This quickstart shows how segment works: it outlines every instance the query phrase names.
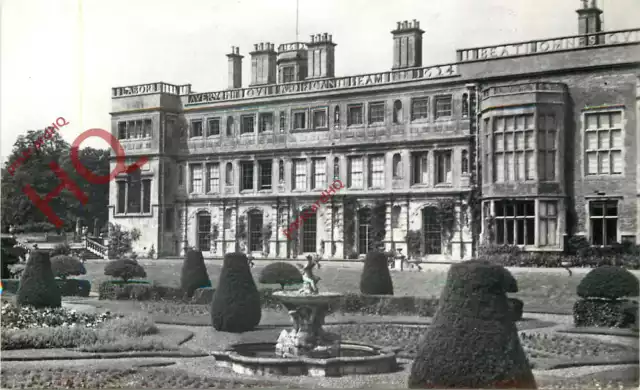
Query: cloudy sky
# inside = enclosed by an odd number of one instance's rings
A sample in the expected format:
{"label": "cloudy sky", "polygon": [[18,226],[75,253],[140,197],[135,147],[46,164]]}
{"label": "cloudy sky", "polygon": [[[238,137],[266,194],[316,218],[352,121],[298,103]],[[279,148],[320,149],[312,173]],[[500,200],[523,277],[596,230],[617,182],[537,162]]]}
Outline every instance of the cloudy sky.
{"label": "cloudy sky", "polygon": [[[110,128],[111,87],[162,81],[175,84],[191,83],[195,91],[202,92],[225,89],[227,85],[227,54],[233,44],[245,55],[243,79],[245,87],[250,77],[248,54],[254,43],[270,41],[277,44],[296,41],[296,0],[1,0],[0,42],[0,115],[1,155],[4,162],[18,135],[30,129],[42,129],[61,115],[71,123],[61,131],[69,142],[87,128]],[[336,76],[389,70],[392,64],[392,41],[390,31],[396,27],[396,21],[418,19],[424,31],[423,65],[455,62],[455,48],[461,48],[576,34],[578,0],[299,0],[299,39],[306,42],[311,34],[329,32],[336,43]],[[605,29],[612,30],[640,27],[640,0],[597,0],[604,9]],[[106,143],[94,139],[92,146],[106,147]]]}

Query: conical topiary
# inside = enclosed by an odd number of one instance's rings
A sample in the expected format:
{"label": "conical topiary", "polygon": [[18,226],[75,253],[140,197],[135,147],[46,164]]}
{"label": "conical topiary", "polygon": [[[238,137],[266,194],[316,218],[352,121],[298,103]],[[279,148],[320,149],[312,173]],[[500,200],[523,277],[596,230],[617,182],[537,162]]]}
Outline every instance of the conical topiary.
{"label": "conical topiary", "polygon": [[186,253],[181,272],[181,288],[190,298],[197,288],[211,287],[211,282],[205,265],[203,256],[201,251],[197,251],[190,248]]}
{"label": "conical topiary", "polygon": [[453,265],[449,271],[448,276],[433,323],[421,340],[417,356],[412,366],[408,385],[412,388],[536,388],[536,384],[528,361],[520,342],[514,320],[515,315],[510,310],[506,292],[517,292],[517,284],[514,278],[504,267],[481,261],[474,260]]}
{"label": "conical topiary", "polygon": [[379,295],[393,295],[393,284],[387,263],[387,257],[381,252],[376,251],[374,252],[369,252],[366,256],[360,282],[360,289],[362,294]]}
{"label": "conical topiary", "polygon": [[261,317],[261,305],[260,296],[250,270],[247,257],[241,253],[227,253],[225,257],[218,284],[212,302],[211,310],[212,324],[215,329],[219,331],[238,333],[252,330],[259,324]]}
{"label": "conical topiary", "polygon": [[20,284],[17,293],[17,303],[20,305],[29,305],[37,308],[52,307],[61,307],[61,293],[54,277],[48,251],[37,250],[32,252],[21,277]]}

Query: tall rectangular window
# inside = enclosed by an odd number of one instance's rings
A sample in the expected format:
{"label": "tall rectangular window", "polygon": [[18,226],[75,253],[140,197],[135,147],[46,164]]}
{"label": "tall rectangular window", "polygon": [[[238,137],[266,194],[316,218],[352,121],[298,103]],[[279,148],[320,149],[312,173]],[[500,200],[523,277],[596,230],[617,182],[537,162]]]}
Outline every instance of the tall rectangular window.
{"label": "tall rectangular window", "polygon": [[495,210],[496,244],[501,245],[534,245],[535,241],[535,201],[531,200],[525,201],[497,201],[495,204]]}
{"label": "tall rectangular window", "polygon": [[293,113],[293,129],[307,129],[306,111],[299,111]]}
{"label": "tall rectangular window", "polygon": [[545,181],[555,181],[556,177],[556,166],[555,162],[556,154],[556,137],[557,133],[556,129],[555,116],[551,115],[540,115],[539,118],[538,134],[539,162],[539,172],[540,180]]}
{"label": "tall rectangular window", "polygon": [[411,184],[428,184],[428,152],[419,152],[411,154]]}
{"label": "tall rectangular window", "polygon": [[371,156],[369,159],[369,188],[384,188],[385,179],[384,176],[384,155],[378,156]]}
{"label": "tall rectangular window", "polygon": [[142,212],[145,213],[150,213],[151,209],[151,180],[149,179],[144,179],[146,180],[142,180]]}
{"label": "tall rectangular window", "polygon": [[247,190],[253,190],[254,172],[254,161],[246,161],[240,163],[241,183],[240,191]]}
{"label": "tall rectangular window", "polygon": [[355,104],[353,105],[348,105],[347,110],[347,126],[355,125],[359,125],[363,124],[363,104]]}
{"label": "tall rectangular window", "polygon": [[190,177],[191,181],[190,186],[190,193],[202,193],[203,189],[203,179],[202,164],[191,164],[190,167]]}
{"label": "tall rectangular window", "polygon": [[143,138],[147,138],[151,137],[152,131],[152,120],[150,119],[146,119],[144,120],[143,129]]}
{"label": "tall rectangular window", "polygon": [[325,109],[318,109],[313,111],[313,126],[315,129],[322,128],[327,128],[327,110]]}
{"label": "tall rectangular window", "polygon": [[411,104],[411,120],[426,119],[428,118],[429,108],[429,100],[427,96],[423,98],[416,98],[412,99]]}
{"label": "tall rectangular window", "polygon": [[283,83],[287,83],[294,82],[295,80],[295,68],[292,66],[282,67],[282,81]]}
{"label": "tall rectangular window", "polygon": [[259,161],[259,190],[270,190],[272,187],[272,164],[273,164],[271,160],[265,160],[263,161]]}
{"label": "tall rectangular window", "polygon": [[141,200],[142,190],[141,175],[139,170],[136,170],[128,174],[127,191],[127,206],[126,213],[141,213]]}
{"label": "tall rectangular window", "polygon": [[283,133],[286,131],[286,113],[283,111],[281,111],[279,120],[280,122],[280,132]]}
{"label": "tall rectangular window", "polygon": [[436,108],[435,117],[436,119],[443,118],[452,117],[452,96],[450,95],[448,96],[440,96],[435,98],[435,102]]}
{"label": "tall rectangular window", "polygon": [[557,246],[558,242],[557,237],[557,201],[539,201],[539,246]]}
{"label": "tall rectangular window", "polygon": [[438,151],[434,152],[435,164],[435,184],[448,184],[452,183],[452,167],[451,160],[452,152],[449,150],[445,151]]}
{"label": "tall rectangular window", "polygon": [[177,168],[178,174],[178,184],[179,186],[183,186],[184,185],[185,173],[185,168],[183,164],[178,164]]}
{"label": "tall rectangular window", "polygon": [[117,180],[117,196],[118,194],[117,203],[117,213],[124,213],[126,212],[125,208],[126,202],[126,190],[127,182],[123,180],[119,180],[118,182]]}
{"label": "tall rectangular window", "polygon": [[220,188],[220,176],[219,163],[210,163],[206,165],[207,169],[207,193],[218,193]]}
{"label": "tall rectangular window", "polygon": [[312,189],[324,189],[326,186],[326,159],[322,158],[317,159],[313,159],[312,162]]}
{"label": "tall rectangular window", "polygon": [[493,117],[493,182],[507,182],[531,180],[535,179],[535,168],[534,151],[536,147],[534,136],[534,128],[533,115],[530,114],[526,115]]}
{"label": "tall rectangular window", "polygon": [[203,133],[203,126],[202,120],[192,120],[191,123],[191,132],[190,136],[193,137],[202,137]]}
{"label": "tall rectangular window", "polygon": [[592,245],[605,246],[611,245],[617,241],[618,231],[618,202],[615,200],[607,200],[603,201],[591,201],[589,205],[589,212],[591,241]]}
{"label": "tall rectangular window", "polygon": [[384,102],[378,102],[374,103],[369,103],[369,124],[380,123],[384,123],[384,115],[385,107]]}
{"label": "tall rectangular window", "polygon": [[125,122],[118,122],[118,139],[122,140],[127,138],[127,123]]}
{"label": "tall rectangular window", "polygon": [[299,159],[301,160],[293,160],[293,189],[300,190],[306,190],[307,171],[306,160]]}
{"label": "tall rectangular window", "polygon": [[350,188],[355,188],[360,189],[364,187],[364,182],[363,157],[348,157],[348,182],[347,186]]}
{"label": "tall rectangular window", "polygon": [[259,132],[268,132],[273,131],[273,113],[261,113],[259,117]]}
{"label": "tall rectangular window", "polygon": [[254,131],[254,127],[255,115],[244,115],[242,116],[241,117],[241,134],[253,133]]}
{"label": "tall rectangular window", "polygon": [[586,175],[617,174],[623,174],[623,168],[622,152],[623,146],[622,117],[622,111],[615,111],[601,113],[585,114],[585,125]]}
{"label": "tall rectangular window", "polygon": [[208,123],[207,136],[216,136],[220,135],[220,118],[208,118]]}

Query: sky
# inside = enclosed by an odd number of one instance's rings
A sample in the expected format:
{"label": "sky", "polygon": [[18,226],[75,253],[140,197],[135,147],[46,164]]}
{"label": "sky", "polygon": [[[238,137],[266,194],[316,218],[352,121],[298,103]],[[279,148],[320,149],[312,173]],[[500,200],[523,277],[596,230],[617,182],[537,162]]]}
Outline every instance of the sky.
{"label": "sky", "polygon": [[[255,43],[267,42],[278,44],[296,41],[296,0],[0,0],[0,155],[5,162],[18,135],[48,126],[60,116],[70,123],[59,131],[70,144],[83,131],[90,128],[110,129],[111,88],[160,81],[176,84],[192,84],[192,91],[203,92],[227,89],[227,56],[232,46],[239,46],[243,56],[243,87],[250,81],[250,53]],[[423,66],[455,62],[455,49],[577,34],[577,16],[575,11],[583,3],[577,0],[299,0],[299,41],[308,41],[310,34],[329,32],[336,44],[336,76],[386,71],[392,67],[392,35],[397,21],[418,19],[425,33],[423,37]],[[640,27],[640,0],[597,0],[604,12],[605,30],[615,30]],[[85,141],[82,146],[107,147],[106,142],[96,138]]]}

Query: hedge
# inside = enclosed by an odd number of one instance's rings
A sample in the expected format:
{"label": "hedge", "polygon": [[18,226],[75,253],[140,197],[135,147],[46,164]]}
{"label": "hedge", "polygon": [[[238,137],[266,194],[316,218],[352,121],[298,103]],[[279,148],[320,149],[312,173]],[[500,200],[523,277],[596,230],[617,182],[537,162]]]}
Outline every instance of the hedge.
{"label": "hedge", "polygon": [[481,253],[477,259],[485,260],[497,265],[508,267],[558,268],[563,267],[563,262],[568,263],[570,267],[594,268],[606,265],[616,265],[635,270],[640,269],[640,256],[628,253],[595,253],[582,256],[570,255],[564,253],[524,252],[509,251],[505,248],[503,251],[495,250],[488,252]]}
{"label": "hedge", "polygon": [[181,288],[177,288],[150,284],[144,281],[139,281],[127,283],[120,281],[105,281],[100,284],[98,293],[100,300],[135,300],[139,301],[156,300],[183,300],[185,294]]}
{"label": "hedge", "polygon": [[594,299],[581,299],[575,303],[573,309],[574,323],[576,327],[606,327],[629,328],[637,327],[638,323],[638,302],[631,300],[616,300]]}
{"label": "hedge", "polygon": [[90,281],[82,279],[67,279],[65,280],[59,279],[56,280],[62,296],[72,296],[89,297],[91,289],[91,285]]}
{"label": "hedge", "polygon": [[8,292],[14,294],[16,294],[19,287],[20,280],[18,279],[3,279],[1,280],[3,289],[2,293]]}

